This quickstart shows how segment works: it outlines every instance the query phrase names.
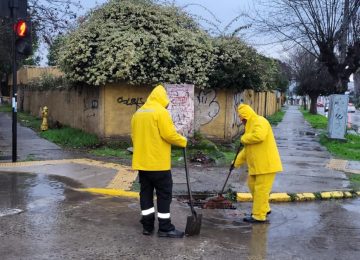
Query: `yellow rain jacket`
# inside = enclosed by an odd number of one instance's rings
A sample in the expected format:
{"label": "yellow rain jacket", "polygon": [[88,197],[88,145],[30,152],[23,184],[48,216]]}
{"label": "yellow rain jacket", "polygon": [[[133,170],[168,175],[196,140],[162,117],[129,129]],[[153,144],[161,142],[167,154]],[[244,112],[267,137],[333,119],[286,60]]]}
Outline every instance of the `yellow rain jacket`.
{"label": "yellow rain jacket", "polygon": [[186,147],[187,143],[187,139],[181,135],[177,133],[169,111],[166,108],[169,103],[169,100],[165,89],[162,85],[158,85],[153,90],[147,99],[146,103],[140,108],[136,112],[133,116],[131,122],[131,133],[133,145],[133,150],[132,167],[134,170],[157,171],[171,170],[171,145]]}
{"label": "yellow rain jacket", "polygon": [[246,162],[248,166],[249,175],[253,175],[273,173],[282,171],[282,165],[276,143],[271,126],[265,118],[256,114],[256,112],[249,106],[241,103],[238,107],[238,113],[242,118],[247,120],[245,127],[245,133],[241,138],[241,143],[244,144],[244,148],[238,155],[234,165],[237,168]]}

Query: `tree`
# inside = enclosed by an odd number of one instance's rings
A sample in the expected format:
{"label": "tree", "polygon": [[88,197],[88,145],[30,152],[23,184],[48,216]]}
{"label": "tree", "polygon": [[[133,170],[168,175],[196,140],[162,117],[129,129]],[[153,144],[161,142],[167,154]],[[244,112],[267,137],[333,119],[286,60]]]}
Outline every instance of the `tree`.
{"label": "tree", "polygon": [[9,73],[11,70],[11,57],[12,59],[11,52],[11,41],[12,33],[10,23],[11,22],[7,19],[0,19],[0,36],[1,34],[0,41],[0,75],[3,73]]}
{"label": "tree", "polygon": [[254,49],[249,47],[239,39],[235,37],[216,37],[214,41],[216,60],[214,68],[210,76],[210,84],[212,87],[225,88],[229,88],[241,90],[248,89],[254,89],[259,91],[266,88],[262,81],[262,73],[260,69],[261,65],[260,57],[259,56]]}
{"label": "tree", "polygon": [[323,64],[316,60],[314,56],[307,52],[302,49],[298,49],[292,56],[292,65],[293,73],[294,77],[297,82],[297,85],[295,89],[295,93],[300,96],[308,95],[310,98],[310,113],[317,114],[317,98],[321,95],[328,95],[334,91],[329,85],[332,81],[332,80],[326,67],[323,66]]}
{"label": "tree", "polygon": [[53,41],[51,45],[49,47],[48,56],[47,54],[48,64],[50,66],[54,66],[58,65],[59,61],[59,56],[58,58],[59,51],[61,47],[64,43],[64,39],[65,40],[63,35],[58,35]]}
{"label": "tree", "polygon": [[310,53],[327,68],[332,80],[331,85],[334,93],[342,93],[346,91],[350,75],[354,73],[360,66],[360,17],[359,12],[360,0],[268,0],[258,0],[262,6],[262,11],[251,17],[254,27],[262,33],[272,37],[276,36],[276,42],[288,43],[289,48],[298,45]]}
{"label": "tree", "polygon": [[208,81],[208,74],[213,65],[213,47],[211,39],[189,16],[180,9],[172,6],[164,6],[156,4],[152,1],[140,0],[111,0],[100,8],[91,12],[77,28],[65,36],[65,40],[58,55],[61,68],[72,81],[85,83],[89,85],[103,85],[110,82],[125,81],[131,84],[154,84],[159,82],[182,83],[192,83],[201,88],[207,87]]}
{"label": "tree", "polygon": [[287,92],[289,87],[290,82],[292,79],[292,73],[290,64],[287,63],[279,60],[277,60],[278,66],[278,72],[275,77],[276,77],[276,81],[275,85],[277,86],[277,90],[283,93]]}
{"label": "tree", "polygon": [[[68,30],[73,22],[76,18],[76,9],[80,8],[80,1],[70,0],[28,0],[28,14],[32,21],[33,49],[35,53],[41,41],[51,45],[53,41],[53,37]],[[12,61],[11,50],[12,20],[3,17],[0,21],[0,73],[11,73],[11,67]],[[38,64],[39,60],[39,56],[32,56],[24,60],[24,57],[19,56],[18,58],[19,65],[23,64],[32,65]]]}
{"label": "tree", "polygon": [[77,17],[76,11],[81,8],[80,1],[76,0],[28,0],[28,11],[31,18],[36,27],[40,40],[50,45],[52,44],[54,36],[66,32],[71,26],[73,21],[75,21]]}

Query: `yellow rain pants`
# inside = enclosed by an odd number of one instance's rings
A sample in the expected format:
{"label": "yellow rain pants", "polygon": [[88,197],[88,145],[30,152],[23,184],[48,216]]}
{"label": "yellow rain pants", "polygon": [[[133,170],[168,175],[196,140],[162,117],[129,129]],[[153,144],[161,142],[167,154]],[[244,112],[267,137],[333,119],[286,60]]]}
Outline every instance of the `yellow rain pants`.
{"label": "yellow rain pants", "polygon": [[270,211],[269,198],[273,183],[275,179],[276,173],[267,173],[269,174],[252,175],[248,175],[248,179],[247,181],[249,189],[252,195],[253,199],[252,217],[257,220],[263,221],[266,220],[266,214]]}

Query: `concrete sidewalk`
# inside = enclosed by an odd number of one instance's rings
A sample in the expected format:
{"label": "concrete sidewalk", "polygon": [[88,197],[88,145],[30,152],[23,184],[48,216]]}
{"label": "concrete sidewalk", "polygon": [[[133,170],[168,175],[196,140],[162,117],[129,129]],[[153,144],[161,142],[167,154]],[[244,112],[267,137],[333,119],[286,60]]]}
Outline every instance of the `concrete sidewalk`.
{"label": "concrete sidewalk", "polygon": [[[291,106],[287,110],[283,120],[274,130],[285,171],[277,175],[271,197],[271,201],[286,201],[352,197],[357,193],[350,193],[348,178],[344,172],[360,173],[360,166],[358,162],[351,162],[332,159],[329,153],[318,142],[316,133],[303,118],[297,107]],[[18,163],[10,163],[11,153],[11,118],[8,114],[0,113],[0,172],[22,172],[63,176],[77,181],[83,190],[103,194],[134,197],[138,197],[138,193],[129,191],[137,176],[136,172],[132,171],[128,165],[89,159],[88,155],[65,151],[58,146],[40,137],[32,130],[18,125]],[[197,193],[215,193],[220,190],[228,172],[228,167],[206,167],[202,165],[192,164],[190,168],[192,190]],[[228,181],[228,188],[238,192],[238,201],[250,201],[251,197],[246,186],[246,169],[236,169]],[[186,194],[186,186],[184,168],[173,168],[174,194]]]}

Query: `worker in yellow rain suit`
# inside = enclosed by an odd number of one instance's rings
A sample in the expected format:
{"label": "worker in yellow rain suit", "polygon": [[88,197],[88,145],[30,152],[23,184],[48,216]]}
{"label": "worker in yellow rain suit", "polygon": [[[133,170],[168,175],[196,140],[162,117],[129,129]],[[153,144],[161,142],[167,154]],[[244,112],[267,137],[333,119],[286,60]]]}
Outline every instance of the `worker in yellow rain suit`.
{"label": "worker in yellow rain suit", "polygon": [[154,188],[155,189],[157,198],[157,214],[159,225],[158,236],[163,237],[180,238],[184,236],[184,232],[177,230],[171,222],[170,215],[170,206],[172,198],[172,187],[173,185],[171,173],[171,145],[175,145],[181,147],[186,147],[187,143],[187,139],[183,136],[177,133],[169,111],[166,109],[169,103],[169,100],[165,89],[162,85],[158,85],[153,90],[147,99],[146,103],[136,111],[132,118],[131,125],[131,131],[133,146],[132,168],[139,171],[140,193],[140,202],[142,218],[140,222],[143,224],[143,235],[150,235],[153,233],[155,217],[155,211],[153,199]]}
{"label": "worker in yellow rain suit", "polygon": [[282,171],[282,165],[276,143],[271,126],[265,118],[256,114],[256,113],[249,105],[243,104],[238,105],[238,114],[241,120],[245,125],[245,132],[240,141],[244,145],[244,149],[240,152],[235,161],[234,166],[237,168],[246,162],[248,166],[248,186],[253,198],[253,206],[251,215],[244,218],[244,222],[257,223],[262,223],[266,222],[267,215],[271,213],[269,202],[269,197],[276,173]]}

